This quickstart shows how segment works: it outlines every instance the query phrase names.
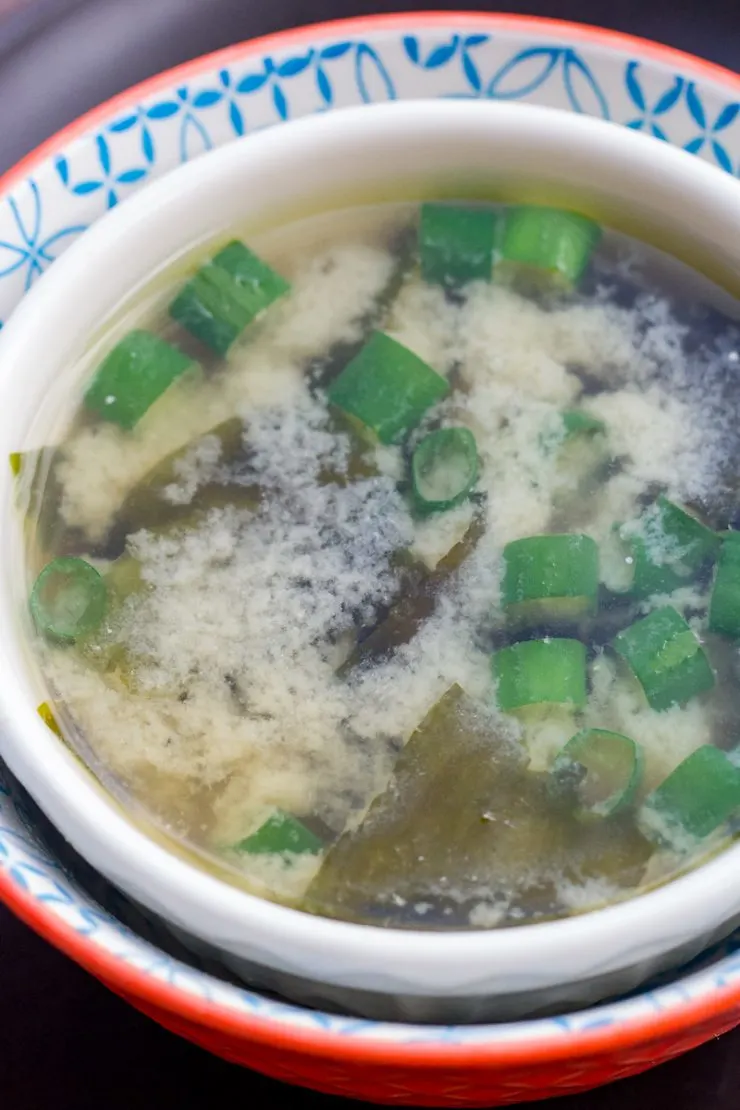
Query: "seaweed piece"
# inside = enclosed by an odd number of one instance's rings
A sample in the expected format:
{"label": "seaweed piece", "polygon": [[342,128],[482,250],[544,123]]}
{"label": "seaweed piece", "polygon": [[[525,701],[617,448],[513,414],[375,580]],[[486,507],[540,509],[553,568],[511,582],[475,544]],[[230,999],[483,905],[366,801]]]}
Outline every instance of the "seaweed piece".
{"label": "seaweed piece", "polygon": [[[539,917],[557,912],[557,884],[598,878],[626,887],[638,881],[652,848],[627,815],[586,829],[549,791],[549,776],[529,772],[521,749],[500,734],[494,720],[455,685],[440,699],[416,729],[399,756],[388,788],[373,801],[360,827],[343,835],[329,852],[305,896],[304,907],[310,911],[355,921],[434,927],[467,924],[471,908],[504,892],[511,908],[534,907]],[[445,903],[449,913],[409,913],[409,905],[436,908]]]}
{"label": "seaweed piece", "polygon": [[382,618],[370,631],[360,635],[354,649],[336,673],[344,677],[359,666],[389,656],[400,647],[410,642],[424,623],[434,612],[440,591],[474,549],[484,532],[484,520],[480,514],[476,514],[462,539],[442,558],[432,572],[417,562],[409,563],[402,572],[398,597]]}

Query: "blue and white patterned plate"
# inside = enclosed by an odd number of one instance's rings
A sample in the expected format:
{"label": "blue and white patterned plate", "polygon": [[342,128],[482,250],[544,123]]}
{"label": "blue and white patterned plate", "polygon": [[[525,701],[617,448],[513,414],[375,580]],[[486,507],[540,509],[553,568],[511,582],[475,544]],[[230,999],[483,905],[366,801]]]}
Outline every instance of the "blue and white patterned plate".
{"label": "blue and white patterned plate", "polygon": [[[113,100],[53,138],[0,181],[0,326],[40,274],[96,219],[151,179],[215,146],[300,116],[361,103],[424,97],[490,98],[537,104],[603,117],[681,147],[736,176],[740,170],[740,78],[684,54],[614,34],[529,18],[441,14],[382,17],[308,28],[237,46],[163,75]],[[286,1028],[338,1035],[364,1042],[426,1045],[540,1044],[607,1027],[613,1030],[688,1006],[740,984],[740,932],[689,966],[631,997],[567,1016],[491,1026],[434,1027],[376,1023],[300,1009],[243,989],[216,969],[194,963],[158,923],[147,919],[70,852],[0,768],[0,894],[48,921],[48,936],[72,931],[103,957],[194,999],[207,1000],[227,1013],[278,1022]]]}

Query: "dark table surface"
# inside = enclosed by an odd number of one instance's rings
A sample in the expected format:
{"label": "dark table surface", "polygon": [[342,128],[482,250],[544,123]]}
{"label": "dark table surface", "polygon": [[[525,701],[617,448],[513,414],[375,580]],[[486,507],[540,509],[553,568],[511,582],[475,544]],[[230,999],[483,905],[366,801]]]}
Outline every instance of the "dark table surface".
{"label": "dark table surface", "polygon": [[[290,1089],[222,1062],[166,1032],[125,1005],[0,907],[0,1106],[5,1110],[185,1110],[211,1104],[264,1106],[282,1097],[297,1110],[361,1107],[341,1100]],[[496,8],[491,2],[405,3],[401,0],[0,0],[0,104],[13,104],[0,126],[0,171],[48,135],[101,100],[159,70],[234,41],[312,21],[403,9]],[[505,10],[583,21],[654,38],[740,70],[740,6],[723,0],[501,0]],[[555,1101],[557,1110],[737,1110],[740,1105],[740,1029],[652,1072],[589,1094]]]}

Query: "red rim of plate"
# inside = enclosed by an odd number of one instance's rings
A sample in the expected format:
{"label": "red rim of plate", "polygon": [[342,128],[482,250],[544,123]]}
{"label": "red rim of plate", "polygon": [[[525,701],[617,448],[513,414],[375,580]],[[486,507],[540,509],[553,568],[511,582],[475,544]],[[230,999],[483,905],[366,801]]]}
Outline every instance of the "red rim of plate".
{"label": "red rim of plate", "polygon": [[[740,983],[722,986],[708,996],[679,1002],[669,1011],[631,1018],[619,1026],[572,1032],[560,1039],[538,1041],[531,1038],[522,1043],[460,1044],[433,1042],[411,1044],[343,1035],[327,1031],[292,1028],[274,1017],[230,1011],[229,1007],[194,996],[129,965],[49,913],[0,868],[0,899],[25,923],[90,972],[120,992],[227,1035],[324,1057],[368,1064],[383,1063],[428,1070],[450,1067],[484,1068],[542,1064],[579,1056],[598,1056],[648,1044],[711,1024],[740,1006]],[[112,114],[178,81],[244,57],[318,39],[418,26],[429,28],[469,23],[497,30],[526,30],[623,52],[633,52],[673,68],[685,69],[733,89],[740,98],[740,76],[727,69],[682,51],[627,34],[560,20],[507,14],[441,11],[360,17],[314,24],[246,41],[200,57],[163,72],[120,93],[58,131],[0,177],[0,199],[60,147],[75,141]]]}

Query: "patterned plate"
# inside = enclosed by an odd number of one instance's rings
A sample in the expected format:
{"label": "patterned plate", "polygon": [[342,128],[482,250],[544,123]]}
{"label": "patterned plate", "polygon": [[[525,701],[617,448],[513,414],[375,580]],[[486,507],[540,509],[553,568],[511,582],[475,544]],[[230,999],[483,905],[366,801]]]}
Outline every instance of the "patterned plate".
{"label": "patterned plate", "polygon": [[[740,168],[740,77],[665,47],[604,31],[526,17],[409,13],[305,28],[238,45],[159,76],[103,105],[48,141],[0,181],[0,326],[35,280],[91,223],[151,178],[218,145],[292,118],[354,104],[432,96],[515,100],[600,116],[679,146],[735,175]],[[183,950],[164,925],[139,911],[77,857],[0,767],[0,896],[26,921],[146,1013],[215,1052],[278,1077],[334,1093],[403,1105],[492,1106],[580,1090],[639,1071],[695,1045],[740,1021],[740,933],[693,964],[630,997],[567,1016],[500,1025],[444,1027],[376,1023],[302,1009],[243,989],[221,969],[200,962]]]}

